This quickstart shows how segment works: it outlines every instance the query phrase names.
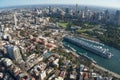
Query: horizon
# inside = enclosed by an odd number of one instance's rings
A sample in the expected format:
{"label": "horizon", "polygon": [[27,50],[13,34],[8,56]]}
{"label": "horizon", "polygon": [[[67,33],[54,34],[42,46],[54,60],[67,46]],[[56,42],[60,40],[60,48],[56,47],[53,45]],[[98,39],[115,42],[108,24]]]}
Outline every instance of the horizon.
{"label": "horizon", "polygon": [[23,0],[19,1],[15,0],[7,1],[9,0],[0,0],[0,8],[12,7],[19,6],[23,6],[38,5],[73,5],[78,4],[80,7],[80,5],[83,6],[96,6],[100,7],[113,8],[120,9],[120,4],[119,6],[120,1],[118,0],[110,0],[109,2],[106,0],[100,0],[102,1],[94,0],[89,0],[85,1],[81,0],[77,1],[79,0],[74,1],[76,0],[69,0],[69,2],[66,0],[67,1],[63,0],[59,1],[55,0],[48,0],[50,1],[46,0],[47,1],[41,0],[42,1],[38,0],[35,1],[31,0]]}
{"label": "horizon", "polygon": [[[24,7],[25,8],[32,7],[36,8],[41,7],[48,7],[49,6],[56,7],[54,6],[58,7],[63,6],[61,7],[66,7],[71,6],[75,7],[76,4],[30,4],[26,5],[16,5],[12,6],[0,7],[0,9],[4,9],[15,8],[15,9]],[[87,7],[96,8],[107,9],[120,10],[120,8],[108,7],[101,6],[93,5],[79,5],[78,3],[78,7]]]}

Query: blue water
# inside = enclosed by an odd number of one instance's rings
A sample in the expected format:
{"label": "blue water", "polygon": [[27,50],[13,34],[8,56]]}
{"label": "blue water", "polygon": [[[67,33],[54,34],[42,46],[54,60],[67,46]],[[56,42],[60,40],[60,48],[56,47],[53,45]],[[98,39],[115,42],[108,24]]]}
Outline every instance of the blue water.
{"label": "blue water", "polygon": [[[102,46],[105,48],[108,48],[110,52],[114,55],[111,59],[106,59],[99,56],[86,50],[71,44],[67,42],[63,42],[64,44],[69,45],[75,49],[77,50],[75,51],[79,54],[83,54],[88,56],[94,59],[97,63],[99,65],[107,69],[116,73],[120,74],[120,50],[118,50],[112,47],[110,47],[106,45]],[[95,44],[96,43],[91,42],[87,41],[85,41],[91,44]],[[96,45],[100,45],[98,44],[96,44]]]}

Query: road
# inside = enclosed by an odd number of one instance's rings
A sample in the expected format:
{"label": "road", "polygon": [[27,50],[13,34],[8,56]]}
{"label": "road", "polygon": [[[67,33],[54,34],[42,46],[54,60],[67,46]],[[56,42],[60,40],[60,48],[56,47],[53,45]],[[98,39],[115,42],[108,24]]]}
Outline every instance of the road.
{"label": "road", "polygon": [[92,64],[93,66],[103,71],[105,71],[112,75],[113,76],[119,79],[120,79],[120,75],[113,72],[102,67],[96,64]]}

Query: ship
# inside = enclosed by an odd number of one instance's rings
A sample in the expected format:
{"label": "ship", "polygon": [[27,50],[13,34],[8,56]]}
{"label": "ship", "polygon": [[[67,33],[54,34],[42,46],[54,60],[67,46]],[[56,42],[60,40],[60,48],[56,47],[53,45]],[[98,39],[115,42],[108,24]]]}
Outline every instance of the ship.
{"label": "ship", "polygon": [[82,48],[95,54],[104,58],[110,59],[111,57],[112,59],[113,54],[109,51],[110,50],[102,47],[103,46],[98,46],[91,44],[88,43],[77,38],[70,36],[64,36],[63,38],[63,42],[64,41],[68,42],[74,45]]}

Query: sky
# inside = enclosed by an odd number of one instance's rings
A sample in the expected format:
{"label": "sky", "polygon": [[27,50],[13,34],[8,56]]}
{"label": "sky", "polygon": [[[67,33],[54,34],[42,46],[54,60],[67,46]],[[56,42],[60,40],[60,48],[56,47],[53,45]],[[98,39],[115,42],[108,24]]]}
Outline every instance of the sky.
{"label": "sky", "polygon": [[80,5],[87,5],[100,6],[107,7],[120,8],[120,0],[0,0],[0,7],[7,7],[12,6],[27,5],[42,4],[76,4],[76,3]]}

